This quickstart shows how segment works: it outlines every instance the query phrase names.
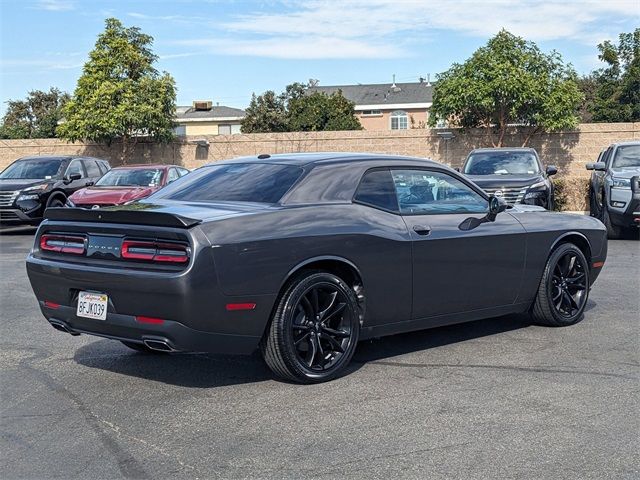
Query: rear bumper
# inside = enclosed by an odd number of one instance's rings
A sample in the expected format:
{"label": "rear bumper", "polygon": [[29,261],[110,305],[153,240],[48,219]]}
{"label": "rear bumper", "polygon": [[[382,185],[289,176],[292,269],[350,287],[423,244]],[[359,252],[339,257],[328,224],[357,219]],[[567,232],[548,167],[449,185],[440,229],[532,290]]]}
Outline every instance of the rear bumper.
{"label": "rear bumper", "polygon": [[84,318],[76,316],[74,307],[60,306],[53,308],[47,306],[40,300],[40,307],[43,314],[54,328],[65,331],[73,335],[82,334],[88,334],[118,340],[138,343],[153,342],[158,342],[169,347],[166,351],[184,352],[207,352],[227,354],[249,354],[256,349],[261,337],[257,336],[223,334],[199,331],[188,327],[176,321],[164,321],[161,325],[139,323],[134,316],[114,313],[109,313],[104,321]]}
{"label": "rear bumper", "polygon": [[[159,272],[113,267],[77,264],[40,258],[30,255],[27,259],[27,273],[43,314],[51,324],[62,324],[71,333],[83,333],[140,343],[149,340],[165,341],[175,351],[248,354],[257,348],[271,313],[275,295],[249,295],[238,297],[224,295],[218,285],[213,262],[207,260],[211,249],[198,249],[197,258],[186,270],[178,272]],[[109,299],[106,321],[95,320],[76,316],[78,291],[93,291],[106,294]],[[255,303],[255,308],[251,310],[229,311],[226,306],[231,303]],[[138,323],[136,316],[152,317],[163,320],[161,324]],[[45,302],[57,306],[53,308],[45,306]]]}

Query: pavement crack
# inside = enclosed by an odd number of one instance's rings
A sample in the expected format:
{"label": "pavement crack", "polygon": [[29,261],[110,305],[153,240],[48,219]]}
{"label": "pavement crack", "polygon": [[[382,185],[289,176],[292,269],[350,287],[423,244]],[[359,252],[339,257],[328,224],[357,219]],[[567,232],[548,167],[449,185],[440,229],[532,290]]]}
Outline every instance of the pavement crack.
{"label": "pavement crack", "polygon": [[104,429],[98,416],[94,413],[81,401],[79,397],[58,382],[50,375],[46,372],[35,367],[25,360],[20,363],[51,390],[67,398],[76,408],[78,412],[82,414],[86,422],[96,434],[106,448],[113,456],[116,459],[118,467],[124,477],[135,479],[145,479],[152,478],[144,469],[133,455],[119,445]]}
{"label": "pavement crack", "polygon": [[505,370],[525,372],[544,373],[573,374],[599,376],[628,379],[634,379],[630,374],[620,374],[607,372],[591,371],[587,371],[578,369],[564,368],[558,368],[543,366],[521,367],[523,366],[490,365],[482,364],[440,364],[418,363],[411,363],[384,361],[373,361],[368,363],[378,365],[406,368],[463,368],[482,369]]}

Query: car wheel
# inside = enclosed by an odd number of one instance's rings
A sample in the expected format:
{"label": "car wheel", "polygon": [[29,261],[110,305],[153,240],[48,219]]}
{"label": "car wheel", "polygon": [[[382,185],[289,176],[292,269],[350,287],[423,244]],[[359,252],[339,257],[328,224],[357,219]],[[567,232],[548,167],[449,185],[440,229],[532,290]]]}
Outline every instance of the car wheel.
{"label": "car wheel", "polygon": [[622,232],[622,228],[618,226],[612,224],[610,216],[606,204],[602,207],[602,222],[605,226],[607,230],[607,235],[609,239],[617,239],[621,237]]}
{"label": "car wheel", "polygon": [[561,245],[549,255],[532,309],[532,315],[536,323],[549,326],[567,326],[579,322],[582,318],[589,294],[589,272],[588,263],[582,251],[575,244],[567,243]]}
{"label": "car wheel", "polygon": [[58,198],[54,198],[49,204],[47,207],[48,208],[54,208],[63,207],[65,206],[65,202],[64,202]]}
{"label": "car wheel", "polygon": [[598,207],[598,205],[595,193],[592,189],[590,189],[589,194],[589,204],[590,216],[598,218],[600,218],[600,210]]}
{"label": "car wheel", "polygon": [[320,272],[308,272],[295,278],[288,286],[279,301],[268,330],[261,344],[262,353],[266,363],[275,374],[287,380],[303,383],[317,383],[333,379],[342,374],[352,358],[359,336],[360,325],[358,304],[353,290],[342,280],[333,274]]}
{"label": "car wheel", "polygon": [[126,341],[121,341],[121,343],[129,348],[139,352],[148,353],[160,354],[164,354],[165,352],[148,348],[147,346],[141,343],[132,342]]}

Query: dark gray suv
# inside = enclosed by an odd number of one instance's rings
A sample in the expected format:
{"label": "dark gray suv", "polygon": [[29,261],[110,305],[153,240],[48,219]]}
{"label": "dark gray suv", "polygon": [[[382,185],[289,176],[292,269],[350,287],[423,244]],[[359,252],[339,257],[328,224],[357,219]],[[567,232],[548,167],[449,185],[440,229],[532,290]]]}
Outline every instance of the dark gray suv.
{"label": "dark gray suv", "polygon": [[623,229],[640,226],[640,141],[631,141],[612,144],[600,153],[597,163],[587,163],[586,168],[592,171],[590,183],[590,214],[603,222],[607,229],[609,238],[617,238],[621,236]]}

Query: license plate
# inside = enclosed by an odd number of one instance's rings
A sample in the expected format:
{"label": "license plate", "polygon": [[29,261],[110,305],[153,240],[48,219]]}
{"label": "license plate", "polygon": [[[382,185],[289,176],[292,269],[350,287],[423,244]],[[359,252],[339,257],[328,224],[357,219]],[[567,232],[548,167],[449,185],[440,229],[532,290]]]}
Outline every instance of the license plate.
{"label": "license plate", "polygon": [[106,320],[108,299],[107,295],[98,293],[80,291],[79,294],[76,316],[100,320]]}

